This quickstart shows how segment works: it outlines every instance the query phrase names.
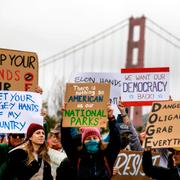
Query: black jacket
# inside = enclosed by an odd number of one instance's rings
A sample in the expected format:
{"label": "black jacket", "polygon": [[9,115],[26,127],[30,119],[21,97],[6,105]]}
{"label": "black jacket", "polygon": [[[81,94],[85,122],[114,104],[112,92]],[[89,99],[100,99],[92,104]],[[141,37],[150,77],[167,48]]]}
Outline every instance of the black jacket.
{"label": "black jacket", "polygon": [[[27,152],[22,149],[16,149],[10,152],[9,151],[9,156],[8,169],[7,167],[8,172],[6,175],[6,179],[12,179],[12,176],[14,179],[23,180],[29,180],[34,174],[38,172],[42,162],[42,159],[39,158],[39,161],[33,160],[28,166],[27,161],[27,156],[28,158]],[[53,178],[51,174],[51,167],[49,163],[45,161],[44,162],[44,167],[43,176],[43,180],[53,180]]]}
{"label": "black jacket", "polygon": [[153,166],[152,161],[152,156],[151,151],[144,151],[143,155],[142,164],[144,173],[148,176],[154,179],[159,180],[180,180],[180,177],[178,173],[178,168],[173,166],[172,165],[172,161],[170,167],[168,168],[166,168],[158,166]]}
{"label": "black jacket", "polygon": [[70,162],[72,168],[73,166],[74,168],[74,179],[83,180],[110,180],[112,174],[113,168],[114,163],[118,154],[120,150],[120,138],[119,132],[116,126],[115,127],[116,122],[115,120],[109,122],[110,136],[110,141],[106,149],[104,150],[99,150],[97,153],[93,154],[89,154],[84,147],[81,151],[76,150],[78,145],[79,147],[81,140],[81,136],[72,137],[71,134],[71,128],[62,128],[61,133],[61,141],[64,149]]}

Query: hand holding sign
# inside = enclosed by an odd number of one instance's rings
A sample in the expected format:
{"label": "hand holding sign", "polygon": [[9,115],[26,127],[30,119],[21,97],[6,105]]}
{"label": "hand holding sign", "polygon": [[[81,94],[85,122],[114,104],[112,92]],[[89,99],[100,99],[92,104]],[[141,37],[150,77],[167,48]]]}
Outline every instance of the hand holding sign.
{"label": "hand holding sign", "polygon": [[38,85],[35,89],[35,92],[41,94],[43,93],[43,89],[39,86]]}
{"label": "hand holding sign", "polygon": [[[119,155],[118,156],[114,165],[114,169],[113,169],[115,174],[113,175],[116,175],[112,177],[112,180],[120,180],[118,179],[125,180],[146,180],[150,179],[146,176],[145,175],[142,168],[142,152],[136,151],[120,151]],[[159,164],[160,156],[158,153],[153,153],[153,157],[152,160],[154,165],[157,164],[155,165]],[[117,171],[119,172],[116,172]]]}
{"label": "hand holding sign", "polygon": [[107,108],[108,118],[110,118],[114,117],[113,112],[113,107],[109,104],[108,103]]}
{"label": "hand holding sign", "polygon": [[121,100],[120,98],[117,105],[118,108],[121,113],[122,114],[126,114],[125,107],[122,101]]}

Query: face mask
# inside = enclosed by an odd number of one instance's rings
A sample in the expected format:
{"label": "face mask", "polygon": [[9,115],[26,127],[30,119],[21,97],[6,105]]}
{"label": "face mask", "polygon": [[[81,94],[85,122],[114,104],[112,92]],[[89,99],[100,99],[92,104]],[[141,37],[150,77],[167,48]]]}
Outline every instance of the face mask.
{"label": "face mask", "polygon": [[98,142],[94,140],[89,140],[89,141],[85,143],[85,146],[88,152],[91,153],[96,153],[99,149],[99,142]]}

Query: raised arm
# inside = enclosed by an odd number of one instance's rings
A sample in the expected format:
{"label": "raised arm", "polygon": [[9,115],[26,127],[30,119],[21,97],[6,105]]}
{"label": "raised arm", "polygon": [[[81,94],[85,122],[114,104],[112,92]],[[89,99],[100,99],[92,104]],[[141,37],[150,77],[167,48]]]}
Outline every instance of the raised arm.
{"label": "raised arm", "polygon": [[130,140],[130,145],[129,143],[131,150],[138,151],[142,151],[143,149],[141,145],[139,137],[135,128],[133,124],[129,119],[128,114],[126,112],[125,107],[121,101],[120,100],[117,106],[121,114],[122,119],[124,124],[126,124],[129,128],[132,134]]}

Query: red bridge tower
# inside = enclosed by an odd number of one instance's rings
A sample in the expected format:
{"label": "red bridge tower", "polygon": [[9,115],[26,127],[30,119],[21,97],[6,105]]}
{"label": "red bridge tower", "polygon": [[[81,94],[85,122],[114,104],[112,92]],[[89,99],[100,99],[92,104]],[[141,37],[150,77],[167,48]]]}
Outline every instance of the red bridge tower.
{"label": "red bridge tower", "polygon": [[[127,55],[126,68],[140,68],[144,67],[144,48],[145,42],[144,38],[145,34],[145,18],[144,16],[140,18],[135,18],[131,17],[129,20],[129,34],[128,40]],[[138,127],[143,125],[142,118],[142,107],[138,106],[134,107],[129,108],[129,113],[132,114],[133,114],[133,123],[135,127]]]}

